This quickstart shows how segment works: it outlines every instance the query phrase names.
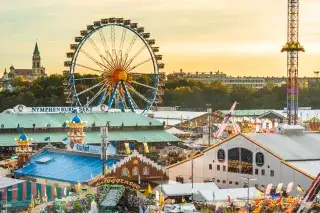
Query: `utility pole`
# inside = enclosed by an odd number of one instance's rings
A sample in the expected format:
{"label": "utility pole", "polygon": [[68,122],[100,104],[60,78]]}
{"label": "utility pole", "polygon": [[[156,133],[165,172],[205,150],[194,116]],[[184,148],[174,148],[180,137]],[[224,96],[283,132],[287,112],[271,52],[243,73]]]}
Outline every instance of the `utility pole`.
{"label": "utility pole", "polygon": [[256,178],[252,178],[241,176],[240,177],[247,180],[248,184],[247,198],[247,202],[248,212],[250,213],[251,207],[250,209],[249,200],[249,193],[250,185],[250,181],[254,181],[258,179]]}
{"label": "utility pole", "polygon": [[208,144],[210,147],[211,141],[211,115],[212,111],[211,104],[206,104],[207,108],[208,106],[207,110],[209,123],[208,125],[209,127],[208,136]]}
{"label": "utility pole", "polygon": [[194,201],[193,190],[194,176],[193,172],[194,168],[193,167],[194,167],[193,160],[194,146],[194,142],[192,142],[192,149],[191,162],[192,166],[191,164],[192,169],[191,170],[191,175],[192,189],[192,204]]}
{"label": "utility pole", "polygon": [[102,175],[105,176],[106,176],[106,170],[105,166],[106,168],[107,152],[106,154],[107,149],[107,145],[108,141],[107,143],[108,131],[108,126],[104,127],[102,127],[100,128],[101,138],[101,145],[102,151],[101,155],[102,165]]}
{"label": "utility pole", "polygon": [[319,86],[319,75],[320,71],[314,71],[314,75],[315,73],[317,80],[316,78],[317,84],[317,89]]}

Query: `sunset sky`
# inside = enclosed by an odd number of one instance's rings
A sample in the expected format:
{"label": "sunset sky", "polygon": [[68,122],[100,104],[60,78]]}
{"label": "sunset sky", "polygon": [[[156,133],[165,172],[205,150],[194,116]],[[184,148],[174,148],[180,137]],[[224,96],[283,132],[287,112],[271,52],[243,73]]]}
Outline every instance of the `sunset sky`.
{"label": "sunset sky", "polygon": [[[280,53],[281,46],[286,43],[287,21],[287,0],[178,0],[51,0],[47,1],[33,0],[15,0],[13,1],[1,1],[0,10],[0,74],[12,64],[17,68],[31,68],[31,59],[35,41],[38,40],[43,64],[50,74],[62,72],[65,53],[69,51],[69,44],[73,42],[75,36],[79,36],[80,30],[85,29],[86,25],[102,18],[119,17],[132,20],[144,27],[146,32],[150,32],[152,37],[156,39],[156,44],[160,46],[160,51],[163,56],[163,60],[166,65],[165,71],[169,73],[182,69],[187,72],[206,72],[219,70],[228,74],[236,76],[286,76],[286,53]],[[305,46],[306,52],[300,54],[300,76],[314,76],[313,71],[320,70],[320,0],[300,0],[300,42]]]}

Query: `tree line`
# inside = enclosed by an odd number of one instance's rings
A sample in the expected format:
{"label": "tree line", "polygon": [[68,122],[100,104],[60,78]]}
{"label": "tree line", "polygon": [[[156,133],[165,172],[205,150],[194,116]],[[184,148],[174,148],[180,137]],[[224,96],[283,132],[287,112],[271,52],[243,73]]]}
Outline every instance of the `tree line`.
{"label": "tree line", "polygon": [[[268,85],[261,89],[256,90],[242,86],[235,86],[231,87],[219,82],[206,83],[198,81],[189,81],[180,79],[167,81],[165,86],[162,106],[178,106],[185,109],[205,109],[209,103],[213,109],[229,109],[235,100],[239,103],[236,109],[283,109],[286,105],[286,86],[279,87],[271,85]],[[21,77],[12,80],[11,84],[15,89],[11,91],[3,90],[0,93],[0,112],[20,104],[28,106],[66,106],[66,97],[64,94],[64,88],[63,83],[64,77],[61,75],[51,75],[51,76],[39,78],[33,82],[24,81]],[[314,87],[310,88],[301,88],[299,91],[299,106],[304,107],[310,107],[320,109],[320,88]],[[84,81],[81,86],[84,88],[91,86],[93,82]],[[144,82],[151,81],[146,75],[136,80]]]}

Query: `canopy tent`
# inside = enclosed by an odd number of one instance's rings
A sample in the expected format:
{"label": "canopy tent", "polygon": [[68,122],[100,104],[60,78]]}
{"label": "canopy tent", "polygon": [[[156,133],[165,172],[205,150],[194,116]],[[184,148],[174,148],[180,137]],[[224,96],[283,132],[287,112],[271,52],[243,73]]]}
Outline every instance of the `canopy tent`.
{"label": "canopy tent", "polygon": [[[228,197],[229,195],[231,200],[246,200],[248,197],[248,188],[235,188],[231,189],[217,189],[219,190],[206,189],[198,191],[195,196],[195,200],[201,202],[224,202],[228,201]],[[249,199],[252,200],[254,199],[263,197],[262,193],[254,187],[250,187],[249,190]]]}
{"label": "canopy tent", "polygon": [[174,135],[188,135],[192,133],[186,132],[185,132],[174,127],[170,127],[172,128],[166,130],[166,132]]}

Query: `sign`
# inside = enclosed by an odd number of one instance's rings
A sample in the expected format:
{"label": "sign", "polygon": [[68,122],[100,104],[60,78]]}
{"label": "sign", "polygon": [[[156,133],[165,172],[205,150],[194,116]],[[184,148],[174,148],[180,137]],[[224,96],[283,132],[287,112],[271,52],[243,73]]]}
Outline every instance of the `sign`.
{"label": "sign", "polygon": [[7,208],[11,207],[11,204],[3,204],[3,208],[6,208],[9,207]]}
{"label": "sign", "polygon": [[78,151],[84,152],[88,152],[100,154],[102,153],[101,147],[99,146],[90,145],[82,144],[75,144],[75,147],[74,145],[73,150]]}
{"label": "sign", "polygon": [[103,178],[94,179],[90,182],[87,184],[90,186],[99,186],[105,184],[117,184],[130,187],[136,190],[139,190],[140,188],[141,187],[137,184],[133,182],[126,180],[118,178],[107,178],[103,177]]}
{"label": "sign", "polygon": [[29,107],[22,105],[18,105],[14,107],[12,108],[14,109],[8,109],[3,112],[6,113],[11,114],[33,113],[76,113],[74,112],[81,113],[101,112],[105,112],[109,111],[108,107],[106,105],[102,104],[102,105],[91,107],[72,107],[66,106],[46,107]]}
{"label": "sign", "polygon": [[225,151],[223,149],[219,149],[217,153],[217,158],[219,162],[221,162],[225,161]]}
{"label": "sign", "polygon": [[71,113],[75,111],[82,113],[87,112],[92,112],[92,107],[32,107],[31,110],[32,113]]}

